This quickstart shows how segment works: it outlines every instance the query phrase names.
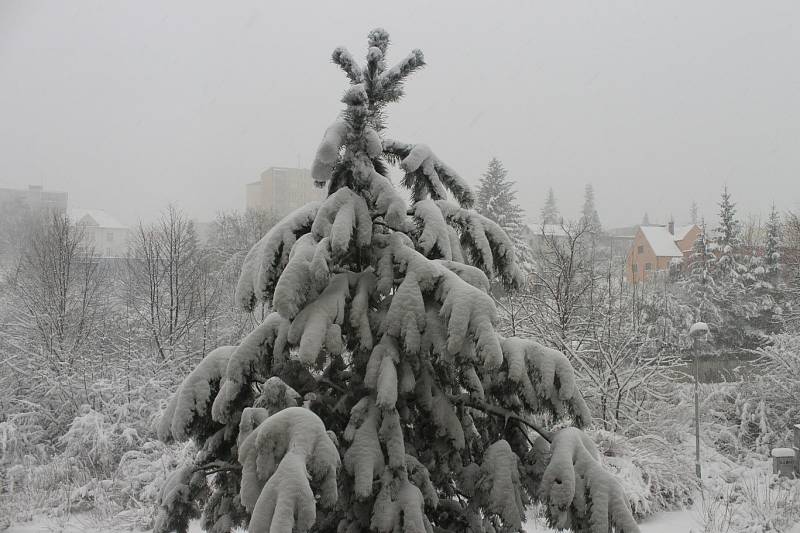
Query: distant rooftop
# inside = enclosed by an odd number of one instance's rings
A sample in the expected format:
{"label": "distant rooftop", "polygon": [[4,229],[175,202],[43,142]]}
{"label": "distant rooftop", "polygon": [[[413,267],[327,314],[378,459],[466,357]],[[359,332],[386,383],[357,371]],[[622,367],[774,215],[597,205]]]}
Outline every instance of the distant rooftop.
{"label": "distant rooftop", "polygon": [[622,227],[606,229],[606,233],[612,237],[617,238],[622,238],[633,239],[636,233],[640,226],[637,225]]}
{"label": "distant rooftop", "polygon": [[532,235],[543,235],[550,236],[565,237],[567,234],[561,224],[550,224],[532,223],[528,223],[527,226]]}
{"label": "distant rooftop", "polygon": [[104,228],[126,229],[128,227],[121,223],[112,215],[106,211],[98,209],[71,208],[67,210],[69,218],[77,224],[82,224]]}

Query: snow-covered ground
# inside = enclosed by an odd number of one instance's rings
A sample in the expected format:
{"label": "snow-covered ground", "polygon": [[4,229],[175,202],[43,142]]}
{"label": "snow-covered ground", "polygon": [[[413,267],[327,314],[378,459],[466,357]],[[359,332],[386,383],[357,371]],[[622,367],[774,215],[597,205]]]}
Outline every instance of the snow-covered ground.
{"label": "snow-covered ground", "polygon": [[[642,533],[672,533],[696,531],[701,531],[697,513],[692,509],[659,513],[647,518],[644,522],[640,523],[640,528]],[[525,524],[525,533],[555,533],[556,530],[550,529],[541,524],[532,520]]]}
{"label": "snow-covered ground", "polygon": [[[97,533],[106,532],[112,528],[118,531],[118,524],[101,523],[82,515],[71,517],[68,521],[43,517],[27,523],[14,525],[4,533]],[[641,524],[641,533],[665,533],[688,532],[692,530],[700,531],[696,513],[692,510],[659,513],[649,518]],[[556,531],[531,521],[525,525],[525,532],[530,533],[548,533]],[[193,522],[189,533],[201,533],[202,531],[197,522]]]}
{"label": "snow-covered ground", "polygon": [[[703,446],[703,465],[705,502],[698,492],[693,508],[657,513],[645,519],[640,525],[641,533],[699,533],[703,531],[703,516],[709,513],[720,513],[724,511],[724,506],[715,507],[711,504],[722,495],[730,494],[735,485],[750,482],[759,479],[768,479],[771,468],[768,460],[750,458],[745,464],[738,464],[726,458],[709,447]],[[100,520],[91,514],[83,513],[64,518],[40,516],[29,522],[15,524],[2,533],[98,533],[110,531],[126,531],[132,529],[130,521],[120,520],[110,522]],[[542,520],[538,520],[531,514],[523,529],[527,533],[555,533],[555,530],[547,528]],[[190,533],[202,533],[199,523],[195,520],[190,527]],[[800,533],[800,523],[788,531],[778,529],[787,533]],[[767,531],[759,528],[747,531]],[[728,531],[737,531],[734,527]]]}

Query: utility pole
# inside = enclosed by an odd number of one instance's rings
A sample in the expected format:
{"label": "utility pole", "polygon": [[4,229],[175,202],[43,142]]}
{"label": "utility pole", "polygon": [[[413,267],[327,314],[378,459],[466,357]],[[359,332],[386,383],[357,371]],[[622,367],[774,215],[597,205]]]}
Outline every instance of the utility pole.
{"label": "utility pole", "polygon": [[709,330],[707,324],[703,322],[697,322],[690,327],[689,335],[692,339],[692,343],[694,359],[694,392],[695,424],[696,455],[695,459],[696,475],[698,479],[702,479],[700,457],[700,439],[699,404],[699,352],[697,344],[698,340],[707,338]]}

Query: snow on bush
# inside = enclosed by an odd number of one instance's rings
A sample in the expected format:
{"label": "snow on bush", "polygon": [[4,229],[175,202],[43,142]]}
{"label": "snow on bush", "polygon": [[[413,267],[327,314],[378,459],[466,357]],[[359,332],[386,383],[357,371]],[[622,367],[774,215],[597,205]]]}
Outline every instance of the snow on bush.
{"label": "snow on bush", "polygon": [[126,445],[131,446],[133,443],[129,437],[117,432],[117,428],[107,420],[106,416],[92,409],[88,405],[84,405],[73,421],[66,433],[57,440],[63,448],[63,456],[75,458],[91,471],[107,471],[118,462],[120,452]]}
{"label": "snow on bush", "polygon": [[657,434],[650,433],[634,437],[629,437],[616,433],[596,429],[590,433],[600,451],[604,463],[620,480],[637,518],[643,518],[659,511],[676,509],[690,506],[698,486],[692,464],[685,458],[687,452],[685,447]]}

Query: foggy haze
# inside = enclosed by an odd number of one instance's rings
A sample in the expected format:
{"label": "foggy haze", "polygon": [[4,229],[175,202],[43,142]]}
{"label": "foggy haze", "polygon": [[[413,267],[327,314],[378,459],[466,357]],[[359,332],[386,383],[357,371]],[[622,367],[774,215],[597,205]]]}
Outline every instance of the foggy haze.
{"label": "foggy haze", "polygon": [[564,216],[577,217],[586,183],[594,184],[601,221],[607,227],[639,223],[646,211],[653,222],[663,222],[672,212],[678,222],[686,221],[693,199],[707,219],[715,219],[719,192],[726,182],[741,211],[765,214],[774,200],[779,209],[797,209],[800,198],[800,31],[800,4],[793,2],[616,2],[611,6],[588,2],[422,3],[236,2],[38,2],[0,1],[0,187],[25,187],[30,183],[68,192],[71,206],[106,209],[128,223],[150,218],[172,201],[197,218],[208,221],[217,211],[244,207],[244,186],[269,166],[309,166],[324,131],[340,110],[347,78],[329,60],[333,48],[343,44],[361,61],[369,29],[384,26],[393,38],[390,64],[415,48],[423,49],[428,66],[409,81],[406,99],[388,109],[388,137],[427,144],[474,185],[492,156],[500,158],[517,184],[519,204],[536,220],[548,186],[553,188]]}

